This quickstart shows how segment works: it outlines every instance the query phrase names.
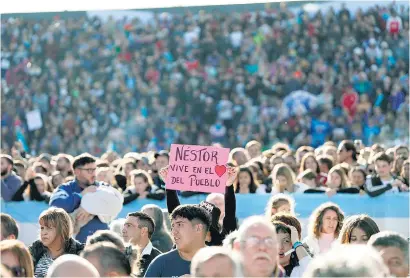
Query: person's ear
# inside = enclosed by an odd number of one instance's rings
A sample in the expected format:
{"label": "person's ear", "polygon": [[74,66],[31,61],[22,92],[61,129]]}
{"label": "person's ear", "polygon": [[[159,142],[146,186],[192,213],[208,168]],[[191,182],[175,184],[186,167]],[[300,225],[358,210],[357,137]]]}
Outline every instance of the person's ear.
{"label": "person's ear", "polygon": [[110,277],[122,277],[124,276],[119,273],[115,271],[111,271],[105,274],[107,275],[105,276]]}
{"label": "person's ear", "polygon": [[13,240],[17,239],[15,235],[13,234],[10,235],[5,239],[9,240]]}

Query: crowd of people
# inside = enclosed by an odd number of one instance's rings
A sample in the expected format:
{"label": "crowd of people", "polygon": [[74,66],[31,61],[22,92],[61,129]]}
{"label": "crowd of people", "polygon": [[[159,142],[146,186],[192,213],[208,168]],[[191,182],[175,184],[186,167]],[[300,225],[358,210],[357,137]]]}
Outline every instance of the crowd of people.
{"label": "crowd of people", "polygon": [[[14,18],[2,20],[2,55],[1,60],[2,82],[2,148],[10,149],[16,137],[25,141],[25,151],[34,155],[65,152],[73,155],[85,152],[100,156],[109,148],[121,153],[168,149],[171,143],[206,145],[218,142],[228,147],[244,146],[247,141],[255,139],[267,147],[278,141],[287,143],[295,149],[302,145],[318,146],[329,140],[357,139],[369,144],[400,140],[405,144],[409,129],[409,82],[408,73],[409,23],[408,8],[403,6],[377,6],[352,13],[345,5],[337,12],[332,9],[312,15],[305,11],[293,12],[283,2],[279,8],[268,8],[260,12],[228,13],[216,10],[212,13],[163,14],[146,23],[136,18],[119,20],[90,17],[65,19],[39,20]],[[42,124],[29,128],[26,115],[32,111],[40,111]],[[305,91],[303,99],[291,94],[296,91]]]}
{"label": "crowd of people", "polygon": [[[202,203],[190,205],[180,205],[180,198],[205,193],[168,190],[164,182],[168,173],[169,155],[167,151],[140,153],[128,153],[121,157],[115,152],[107,152],[98,158],[85,153],[73,158],[69,154],[45,155],[23,158],[24,152],[13,151],[12,155],[1,154],[1,196],[4,202],[29,200],[49,203],[50,207],[39,216],[40,238],[28,247],[18,241],[18,227],[11,215],[2,214],[1,225],[2,241],[0,245],[3,268],[15,276],[50,277],[85,275],[93,276],[177,277],[188,275],[195,277],[315,277],[345,277],[341,274],[356,277],[376,277],[392,275],[403,277],[409,276],[408,251],[409,240],[394,231],[381,231],[375,221],[366,214],[346,215],[340,207],[331,201],[334,194],[355,194],[375,197],[388,192],[405,195],[409,190],[409,149],[405,145],[387,149],[377,144],[367,147],[357,142],[344,140],[337,146],[331,140],[315,149],[309,146],[303,146],[293,153],[287,144],[278,143],[262,153],[262,143],[255,141],[248,142],[245,148],[235,148],[229,153],[228,172],[225,194],[215,193],[208,194]],[[236,194],[271,194],[264,216],[252,216],[239,225],[236,213]],[[302,239],[302,226],[295,210],[294,193],[327,194],[330,202],[324,203],[312,212],[306,237]],[[163,210],[155,204],[144,205],[139,211],[129,213],[125,219],[116,219],[123,206],[143,199],[166,200],[167,209]]]}

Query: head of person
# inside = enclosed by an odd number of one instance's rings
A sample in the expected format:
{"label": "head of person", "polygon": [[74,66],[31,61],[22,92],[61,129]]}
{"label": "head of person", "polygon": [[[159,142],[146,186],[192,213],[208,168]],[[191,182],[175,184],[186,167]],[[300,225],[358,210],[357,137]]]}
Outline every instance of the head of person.
{"label": "head of person", "polygon": [[245,219],[241,226],[239,227],[238,234],[239,251],[243,260],[243,268],[245,276],[250,277],[272,277],[278,267],[278,242],[275,229],[271,223],[265,218],[257,216],[252,216],[252,217]]}
{"label": "head of person", "polygon": [[238,175],[235,183],[234,184],[235,189],[236,193],[240,192],[240,190],[249,190],[249,193],[255,193],[259,185],[258,182],[255,178],[250,168],[242,166],[243,167],[240,167],[237,175]]}
{"label": "head of person", "polygon": [[59,186],[64,183],[64,178],[61,172],[60,171],[56,171],[54,172],[53,172],[50,178],[50,181],[53,188],[57,188]]}
{"label": "head of person", "polygon": [[68,155],[64,154],[60,154],[57,157],[56,171],[67,172],[71,170],[71,163],[72,157]]}
{"label": "head of person", "polygon": [[356,148],[353,142],[348,140],[345,140],[340,143],[338,148],[337,150],[338,158],[338,162],[340,163],[345,162],[349,162],[350,160],[355,161],[357,160],[356,155],[357,157],[357,153]]}
{"label": "head of person", "polygon": [[277,154],[273,155],[270,159],[270,169],[272,169],[273,170],[275,166],[279,164],[284,163],[284,160],[282,156]]}
{"label": "head of person", "polygon": [[312,147],[308,146],[302,146],[298,148],[296,152],[296,159],[298,164],[300,165],[303,157],[306,153],[313,152],[314,152],[314,149]]}
{"label": "head of person", "polygon": [[320,172],[324,173],[328,173],[333,166],[334,165],[334,161],[332,157],[328,155],[325,155],[318,157],[318,161],[320,170]]}
{"label": "head of person", "polygon": [[403,156],[399,156],[394,159],[392,167],[392,173],[395,175],[399,176],[401,172],[402,167],[405,161],[405,158]]}
{"label": "head of person", "polygon": [[[324,155],[326,155],[332,157],[332,161],[334,162],[338,161],[337,160],[338,155],[337,148],[334,146],[326,145],[328,146],[324,146]],[[330,166],[329,170],[331,168]]]}
{"label": "head of person", "polygon": [[46,175],[42,174],[36,174],[34,179],[34,183],[38,192],[41,194],[42,194],[45,192],[52,192],[52,189],[48,180],[48,178]]}
{"label": "head of person", "polygon": [[12,156],[2,154],[0,157],[1,166],[1,176],[3,177],[8,176],[12,172],[14,165],[13,161],[11,157]]}
{"label": "head of person", "polygon": [[60,248],[64,247],[65,243],[69,240],[73,233],[73,228],[72,221],[70,217],[67,212],[63,209],[54,207],[50,207],[50,208],[42,212],[39,217],[40,231],[40,239],[42,243],[45,247],[50,248],[54,247],[56,248]]}
{"label": "head of person", "polygon": [[374,156],[373,160],[375,164],[375,170],[377,174],[381,177],[389,177],[387,176],[391,175],[392,165],[392,161],[390,157],[386,154],[382,152]]}
{"label": "head of person", "polygon": [[98,271],[90,262],[83,258],[79,256],[70,254],[66,254],[57,258],[52,264],[49,269],[46,277],[100,277]]}
{"label": "head of person", "polygon": [[358,187],[364,185],[366,181],[366,171],[363,169],[359,167],[353,167],[349,172],[349,180],[351,185],[354,186]]}
{"label": "head of person", "polygon": [[409,157],[409,150],[407,146],[401,145],[402,146],[397,146],[395,149],[395,153],[394,151],[395,158],[402,156],[403,157],[406,159],[410,158]]}
{"label": "head of person", "polygon": [[303,183],[303,184],[307,185],[311,188],[313,188],[317,187],[317,185],[316,180],[317,176],[311,169],[307,169],[298,175],[298,181]]}
{"label": "head of person", "polygon": [[171,222],[171,233],[173,240],[176,245],[177,249],[183,251],[190,250],[199,246],[205,244],[206,237],[211,225],[211,217],[209,213],[203,208],[196,205],[180,205],[174,210],[170,216]]}
{"label": "head of person", "polygon": [[278,192],[284,192],[287,188],[291,188],[294,185],[295,181],[295,175],[293,171],[288,165],[284,163],[281,163],[276,165],[273,169],[271,176],[272,178],[272,182]]}
{"label": "head of person", "polygon": [[19,160],[15,160],[14,163],[14,170],[18,176],[19,176],[23,178],[25,177],[25,175],[27,168],[26,164],[23,161]]}
{"label": "head of person", "polygon": [[333,189],[342,189],[347,187],[347,180],[345,172],[341,167],[340,165],[336,165],[329,171],[328,175],[327,184],[328,188]]}
{"label": "head of person", "polygon": [[291,260],[295,260],[295,257],[294,252],[288,253],[292,248],[291,233],[291,231],[289,227],[284,223],[280,221],[272,221],[272,225],[275,227],[277,236],[277,240],[279,244],[278,252],[279,260],[279,264],[284,267],[290,264],[291,264]]}
{"label": "head of person", "polygon": [[335,239],[338,237],[343,224],[344,218],[344,214],[338,205],[328,202],[321,205],[314,210],[310,217],[309,223],[310,223],[309,231],[309,235],[316,238],[320,237],[321,233],[328,234],[333,234]]}
{"label": "head of person", "polygon": [[247,149],[240,148],[236,148],[232,150],[231,151],[229,155],[229,160],[227,161],[231,161],[233,160],[238,164],[236,165],[241,166],[247,163],[250,159],[249,155],[246,150]]}
{"label": "head of person", "polygon": [[130,263],[123,252],[118,249],[113,243],[103,242],[99,242],[86,247],[81,254],[81,256],[91,263],[98,271],[101,277],[129,277],[131,273],[131,268]]}
{"label": "head of person", "polygon": [[166,151],[160,151],[159,153],[155,154],[155,167],[158,171],[165,167],[169,164],[169,153]]}
{"label": "head of person", "polygon": [[304,277],[382,277],[388,277],[389,272],[378,253],[372,248],[365,245],[341,245],[331,249],[325,254],[318,255],[308,266],[303,276]]}
{"label": "head of person", "polygon": [[125,242],[128,242],[133,245],[139,245],[144,243],[147,244],[151,238],[155,230],[155,222],[150,216],[145,213],[141,212],[134,212],[128,214],[122,230],[123,238]]}
{"label": "head of person", "polygon": [[375,248],[379,253],[382,257],[384,262],[390,270],[390,273],[396,277],[408,277],[410,271],[409,266],[409,244],[408,240],[401,235],[397,233],[388,231],[385,231],[372,235],[367,244]]}
{"label": "head of person", "polygon": [[5,266],[14,277],[34,277],[34,268],[31,256],[28,249],[21,241],[17,240],[4,240],[0,242],[1,263]]}
{"label": "head of person", "polygon": [[203,248],[198,251],[193,258],[191,262],[191,277],[241,277],[240,266],[238,258],[234,257],[231,252],[227,249],[220,247],[213,246],[211,247]]}
{"label": "head of person", "polygon": [[248,142],[245,147],[248,152],[249,155],[251,159],[254,158],[259,157],[261,154],[261,150],[262,144],[255,140],[252,141]]}
{"label": "head of person", "polygon": [[313,153],[306,153],[303,157],[301,163],[299,172],[301,173],[307,169],[311,169],[314,173],[319,174],[320,172],[319,164],[318,163]]}
{"label": "head of person", "polygon": [[35,162],[32,167],[33,167],[35,173],[40,174],[48,175],[48,171],[45,164],[41,162]]}
{"label": "head of person", "polygon": [[299,239],[300,240],[302,236],[302,227],[300,221],[293,215],[287,212],[281,212],[276,214],[271,217],[271,222],[281,222],[289,226],[291,226],[295,227],[298,233]]}
{"label": "head of person", "polygon": [[157,234],[159,232],[167,231],[166,220],[163,213],[162,209],[157,205],[153,204],[147,204],[149,205],[144,205],[141,209],[141,211],[149,216],[154,220],[155,224],[155,229],[153,235]]}
{"label": "head of person", "polygon": [[221,225],[225,215],[225,202],[224,195],[220,193],[212,193],[207,196],[206,201],[216,206],[221,212],[220,217],[220,221]]}
{"label": "head of person", "polygon": [[291,153],[293,152],[288,152],[283,155],[284,163],[286,163],[292,170],[296,172],[297,170],[297,165],[298,167],[295,156]]}
{"label": "head of person", "polygon": [[40,155],[38,161],[43,164],[46,169],[47,170],[51,169],[51,162],[52,156],[50,154],[46,153]]}
{"label": "head of person", "polygon": [[88,186],[94,184],[96,179],[96,159],[90,155],[88,154],[83,154],[81,155],[76,157],[73,162],[73,168],[76,179],[81,183],[86,186]]}
{"label": "head of person", "polygon": [[341,230],[339,236],[339,242],[342,244],[366,244],[370,237],[380,231],[377,225],[373,219],[366,215],[363,214],[359,215],[354,215],[347,218],[344,222]]}
{"label": "head of person", "polygon": [[283,212],[294,214],[295,203],[294,199],[290,196],[283,194],[275,194],[270,197],[265,212],[267,219],[271,219],[272,216],[278,213]]}
{"label": "head of person", "polygon": [[120,251],[124,251],[125,247],[124,243],[122,239],[119,235],[112,231],[108,230],[101,230],[97,231],[92,235],[87,238],[86,246],[87,246],[98,243],[99,242],[110,242],[114,244]]}
{"label": "head of person", "polygon": [[10,215],[3,213],[0,214],[1,220],[1,228],[0,237],[1,235],[0,241],[5,240],[18,239],[19,232],[19,228],[18,228],[17,223]]}
{"label": "head of person", "polygon": [[114,175],[112,169],[108,167],[98,167],[96,171],[96,180],[104,182],[108,184],[112,184],[114,179]]}
{"label": "head of person", "polygon": [[372,155],[376,155],[377,153],[384,152],[385,150],[383,146],[379,144],[373,144],[371,148],[372,154]]}
{"label": "head of person", "polygon": [[137,193],[142,193],[144,192],[152,186],[153,186],[153,181],[150,175],[144,170],[134,170],[130,172],[131,184],[131,185],[135,187]]}
{"label": "head of person", "polygon": [[137,164],[135,160],[136,159],[130,158],[125,158],[123,162],[123,169],[126,177],[129,178],[132,171],[137,169]]}

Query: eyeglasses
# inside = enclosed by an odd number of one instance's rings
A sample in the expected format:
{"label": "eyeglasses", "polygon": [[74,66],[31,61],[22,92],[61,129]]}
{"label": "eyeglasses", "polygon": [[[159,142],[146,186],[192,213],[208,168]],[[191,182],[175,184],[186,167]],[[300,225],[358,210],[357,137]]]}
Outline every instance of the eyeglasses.
{"label": "eyeglasses", "polygon": [[26,272],[25,268],[21,267],[22,266],[13,267],[9,267],[6,265],[4,265],[11,273],[13,276],[14,277],[26,277]]}
{"label": "eyeglasses", "polygon": [[96,170],[96,168],[78,168],[81,170],[85,171],[90,174],[94,173]]}
{"label": "eyeglasses", "polygon": [[269,237],[265,238],[261,238],[263,239],[253,236],[252,236],[243,241],[248,248],[253,248],[258,246],[262,243],[268,248],[272,248],[275,246],[276,242],[273,238]]}

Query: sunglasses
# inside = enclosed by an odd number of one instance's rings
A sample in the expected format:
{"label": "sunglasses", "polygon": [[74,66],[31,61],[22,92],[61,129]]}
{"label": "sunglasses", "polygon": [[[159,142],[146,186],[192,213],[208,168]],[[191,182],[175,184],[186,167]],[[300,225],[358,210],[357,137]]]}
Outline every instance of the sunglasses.
{"label": "sunglasses", "polygon": [[26,277],[26,272],[25,268],[19,266],[15,267],[9,267],[6,265],[4,265],[11,273],[13,277]]}

